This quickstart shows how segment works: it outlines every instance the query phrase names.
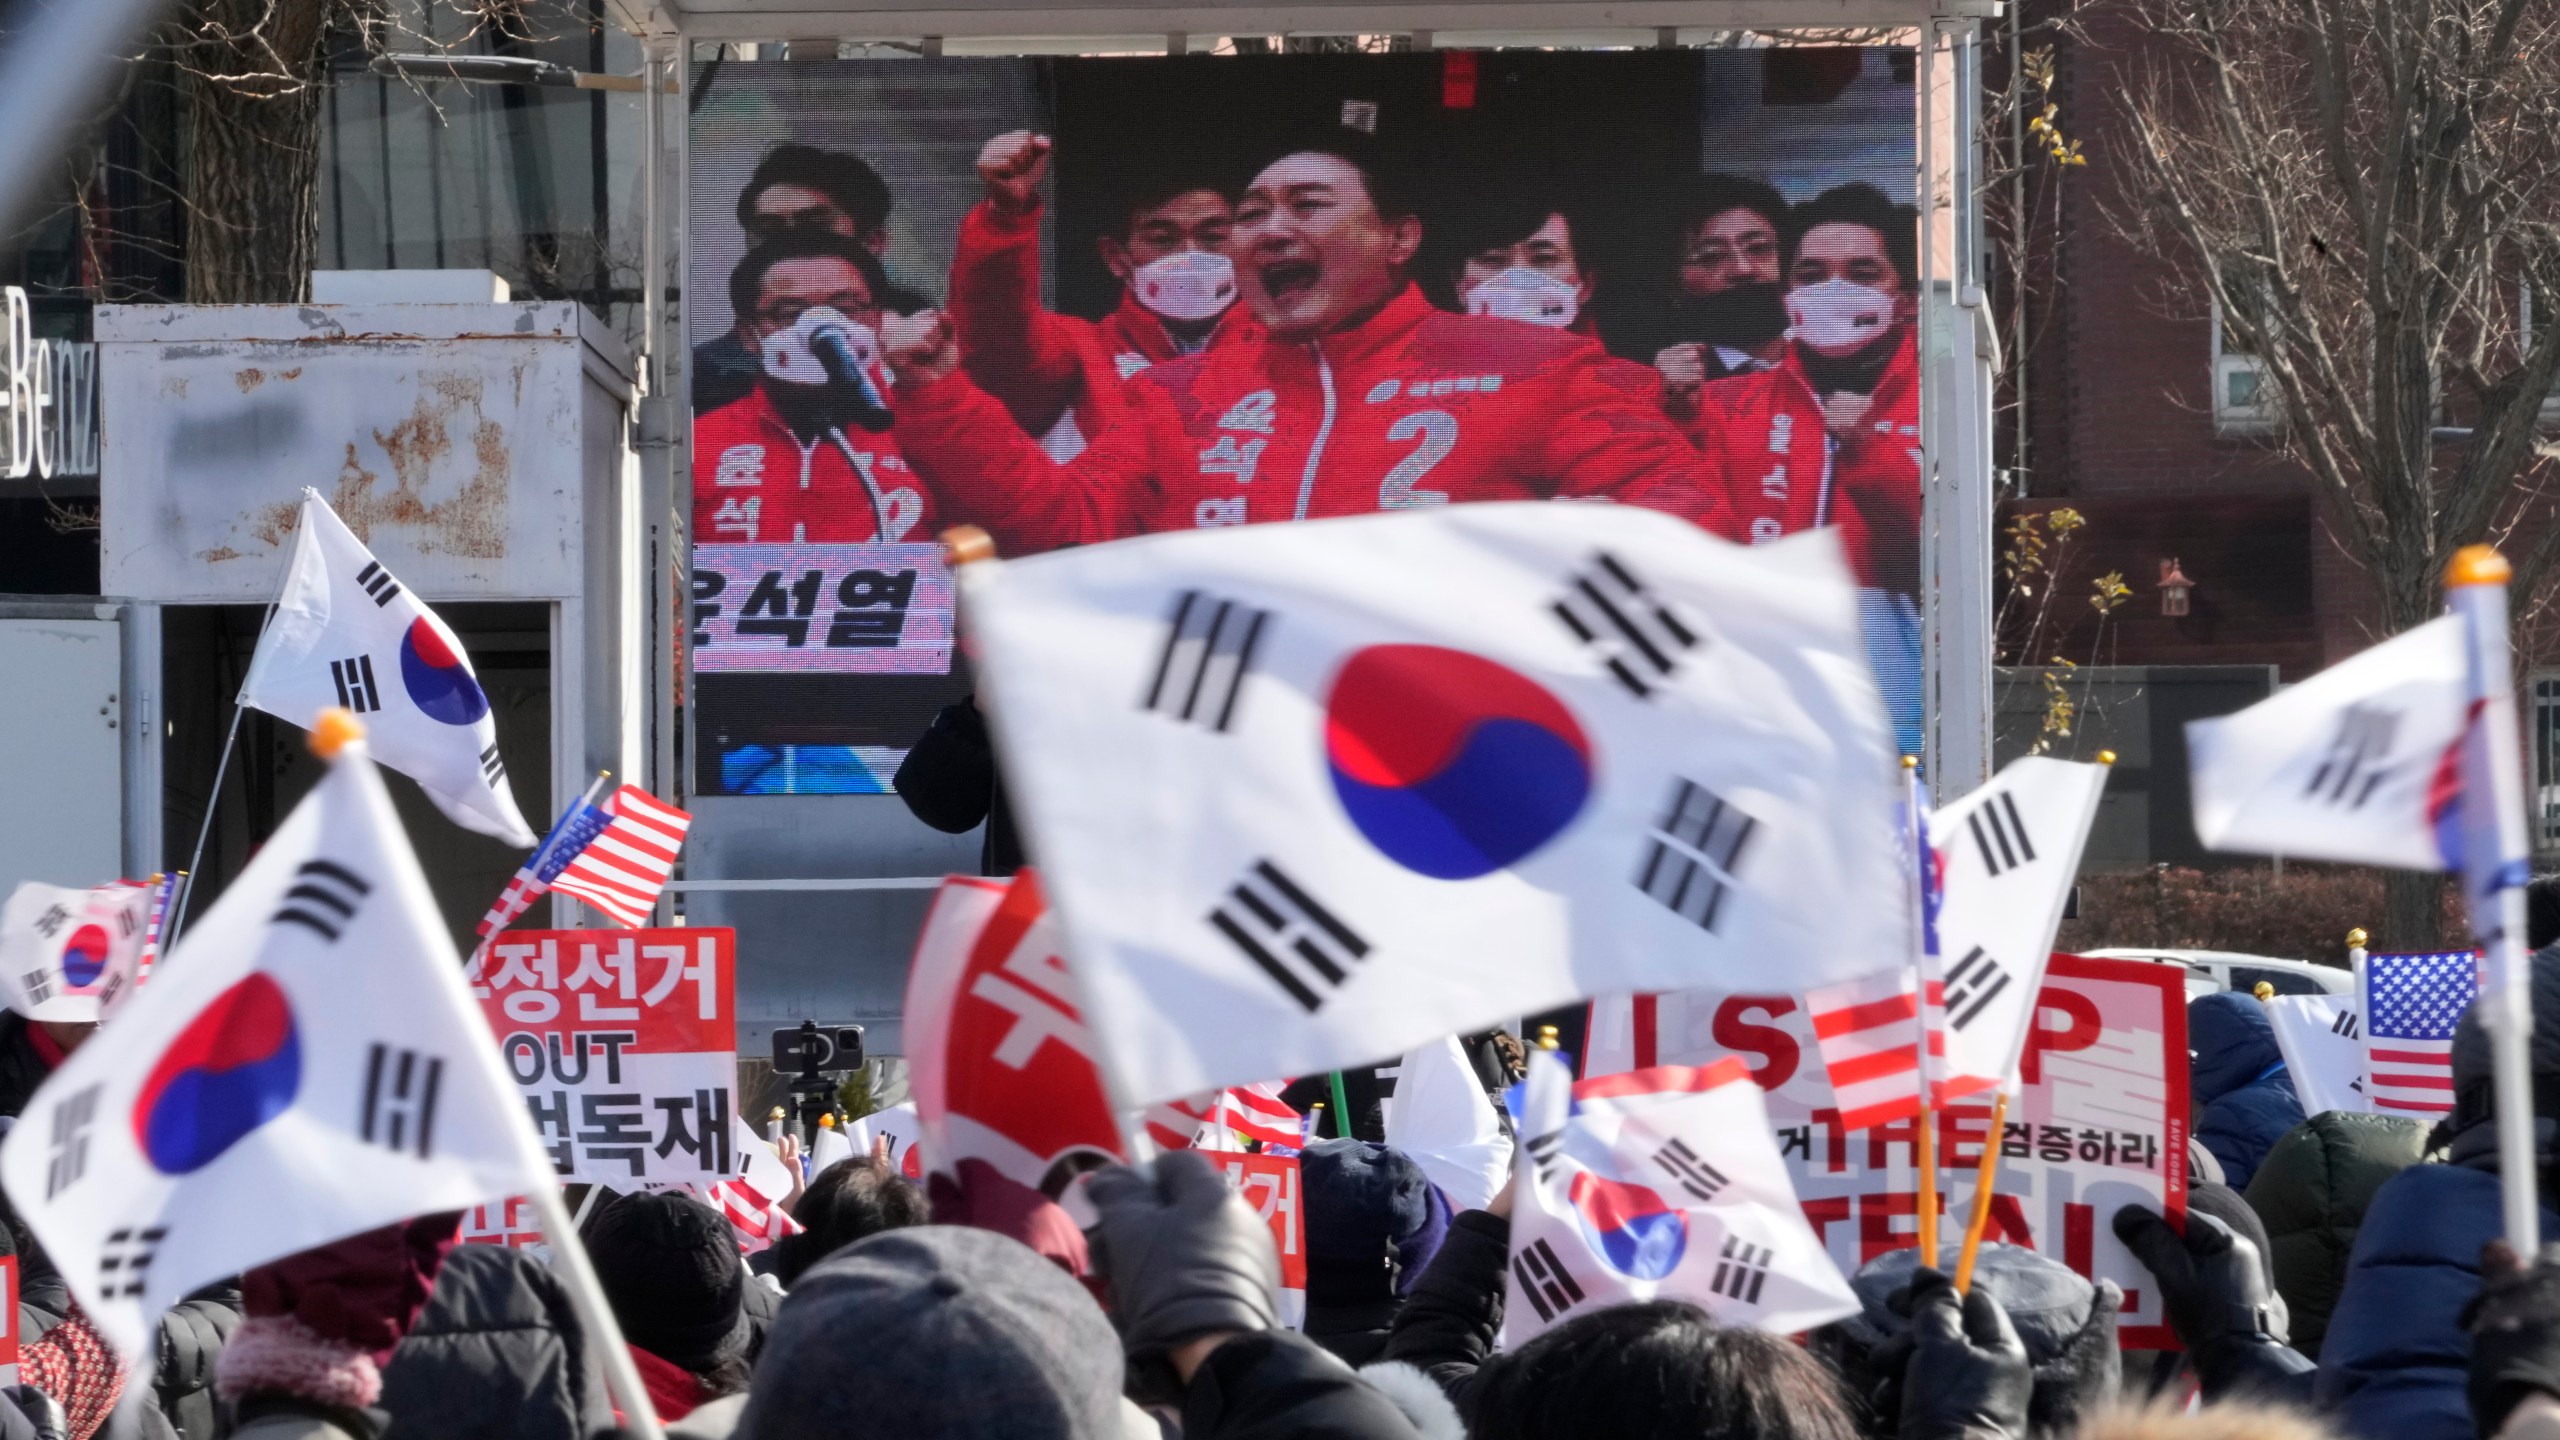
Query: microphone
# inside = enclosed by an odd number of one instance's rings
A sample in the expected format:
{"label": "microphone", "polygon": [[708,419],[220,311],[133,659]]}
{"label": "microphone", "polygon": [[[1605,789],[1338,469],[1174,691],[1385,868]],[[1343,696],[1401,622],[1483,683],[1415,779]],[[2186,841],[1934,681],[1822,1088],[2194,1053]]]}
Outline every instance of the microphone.
{"label": "microphone", "polygon": [[858,389],[867,405],[878,413],[887,414],[889,406],[863,364],[863,358],[855,346],[850,332],[842,325],[823,325],[812,333],[809,340],[809,350],[833,382]]}

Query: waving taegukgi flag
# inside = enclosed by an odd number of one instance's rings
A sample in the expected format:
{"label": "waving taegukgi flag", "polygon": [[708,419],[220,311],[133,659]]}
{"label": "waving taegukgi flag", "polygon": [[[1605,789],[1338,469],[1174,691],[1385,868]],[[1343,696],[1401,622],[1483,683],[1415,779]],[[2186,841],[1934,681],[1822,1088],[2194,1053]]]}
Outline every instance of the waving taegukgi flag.
{"label": "waving taegukgi flag", "polygon": [[147,1355],[154,1321],[169,1304],[218,1277],[419,1213],[466,1208],[554,1181],[377,772],[353,742],[113,1023],[51,1073],[0,1150],[0,1184],[100,1329],[128,1357]]}
{"label": "waving taegukgi flag", "polygon": [[300,725],[326,707],[346,708],[363,720],[376,760],[411,777],[442,812],[459,825],[522,848],[536,843],[508,786],[489,703],[458,640],[420,599],[381,565],[314,489],[305,488],[295,543],[273,618],[260,638],[239,701]]}
{"label": "waving taegukgi flag", "polygon": [[2235,715],[2187,723],[2196,827],[2201,842],[2213,849],[2428,870],[2459,865],[2460,751],[2470,721],[2464,619],[2447,614],[2377,645]]}
{"label": "waving taegukgi flag", "polygon": [[1069,1177],[1056,1167],[1082,1154],[1125,1160],[1124,1144],[1091,1055],[1093,1043],[1034,872],[1025,869],[1009,881],[946,877],[927,918],[910,972],[904,1022],[910,1045],[910,1073],[925,1160],[937,1177],[963,1180],[963,1162],[978,1161],[1015,1184],[1052,1193]]}
{"label": "waving taegukgi flag", "polygon": [[1290,525],[1184,532],[959,569],[986,699],[1017,810],[1041,856],[1116,1106],[1132,1107],[1252,1081],[1368,1063],[1444,1035],[1594,994],[1712,984],[1795,989],[1905,964],[1910,918],[1899,906],[1838,899],[1898,894],[1890,734],[1860,638],[1855,584],[1830,531],[1744,548],[1652,511],[1594,503],[1473,505]]}
{"label": "waving taegukgi flag", "polygon": [[2365,1074],[2363,1026],[2355,997],[2325,994],[2274,995],[2263,1002],[2288,1074],[2307,1117],[2332,1111],[2367,1112],[2373,1109]]}
{"label": "waving taegukgi flag", "polygon": [[[1540,1146],[1546,1155],[1515,1178],[1511,1263],[1503,1333],[1507,1347],[1601,1306],[1663,1298],[1688,1300],[1727,1322],[1792,1334],[1856,1312],[1859,1303],[1802,1213],[1769,1128],[1760,1091],[1740,1057],[1727,1057],[1706,1068],[1659,1067],[1573,1084],[1570,1118]],[[1550,1051],[1531,1059],[1533,1070],[1563,1068]]]}
{"label": "waving taegukgi flag", "polygon": [[0,1001],[27,1019],[50,1022],[95,1022],[121,1005],[139,982],[161,886],[119,883],[77,890],[30,881],[20,885],[0,911]]}
{"label": "waving taegukgi flag", "polygon": [[2029,756],[2014,760],[1983,786],[1932,813],[1927,826],[1939,896],[1936,924],[1943,980],[1944,1068],[1950,1096],[2013,1083],[2046,966],[2108,773],[2108,766]]}

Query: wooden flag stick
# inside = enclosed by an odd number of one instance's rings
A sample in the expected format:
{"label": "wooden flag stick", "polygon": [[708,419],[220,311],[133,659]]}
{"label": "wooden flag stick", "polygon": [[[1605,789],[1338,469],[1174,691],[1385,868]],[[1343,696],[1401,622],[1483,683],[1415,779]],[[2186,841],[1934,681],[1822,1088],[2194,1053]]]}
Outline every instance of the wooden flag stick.
{"label": "wooden flag stick", "polygon": [[2009,1097],[2004,1089],[1996,1094],[1977,1170],[1976,1186],[1954,1278],[1955,1287],[1960,1296],[1968,1292],[1996,1189],[1996,1171]]}
{"label": "wooden flag stick", "polygon": [[1935,1112],[1924,1102],[1917,1121],[1916,1162],[1918,1173],[1918,1243],[1923,1265],[1935,1268],[1939,1259],[1938,1190],[1936,1180]]}

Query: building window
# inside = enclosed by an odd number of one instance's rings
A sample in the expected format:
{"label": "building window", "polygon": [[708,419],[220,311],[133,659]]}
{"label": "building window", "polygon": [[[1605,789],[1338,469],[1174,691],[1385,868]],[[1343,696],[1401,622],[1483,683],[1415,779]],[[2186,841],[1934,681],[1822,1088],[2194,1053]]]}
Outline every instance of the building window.
{"label": "building window", "polygon": [[2560,851],[2560,671],[2533,671],[2529,684],[2531,703],[2529,726],[2532,794],[2528,809],[2535,851],[2546,856]]}
{"label": "building window", "polygon": [[2231,436],[2258,436],[2274,433],[2277,415],[2263,364],[2231,331],[2218,300],[2213,303],[2211,367],[2213,420],[2218,433]]}

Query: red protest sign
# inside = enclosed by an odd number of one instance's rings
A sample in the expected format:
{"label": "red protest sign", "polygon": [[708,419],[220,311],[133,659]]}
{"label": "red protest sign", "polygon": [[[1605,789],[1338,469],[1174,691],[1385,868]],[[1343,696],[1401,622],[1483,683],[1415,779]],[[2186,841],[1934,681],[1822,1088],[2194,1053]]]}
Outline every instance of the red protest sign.
{"label": "red protest sign", "polygon": [[1015,1182],[1055,1195],[1068,1177],[1063,1163],[1085,1154],[1125,1160],[1121,1136],[1094,1061],[1094,1045],[1034,873],[1025,869],[1008,883],[967,877],[946,878],[926,921],[910,971],[905,1018],[912,1086],[924,1135],[925,1161],[939,1173],[954,1174],[963,1160],[981,1159]]}
{"label": "red protest sign", "polygon": [[643,1183],[685,1183],[704,1189],[737,1171],[732,1090],[735,1081],[734,932],[724,927],[507,932],[475,957],[469,977],[560,1178],[637,1189]]}
{"label": "red protest sign", "polygon": [[[2188,1101],[2183,973],[2175,966],[2054,955],[2020,1060],[2020,1088],[2004,1124],[1988,1238],[2033,1248],[2092,1278],[2113,1279],[2127,1291],[2119,1338],[2126,1348],[2175,1348],[2150,1276],[2116,1240],[2109,1221],[2120,1205],[2138,1202],[2180,1218],[2185,1213]],[[1741,1056],[1766,1094],[1769,1117],[1804,1212],[1844,1272],[1917,1241],[1916,1121],[1845,1130],[1800,996],[1728,995],[1699,991],[1656,996],[1653,1038],[1665,1062],[1695,1064],[1726,1054]],[[1947,1107],[1935,1115],[1941,1210],[1953,1217],[1941,1235],[1952,1258],[1993,1108],[1987,1094]]]}
{"label": "red protest sign", "polygon": [[0,1385],[18,1384],[21,1338],[18,1326],[20,1283],[20,1259],[14,1255],[0,1257]]}
{"label": "red protest sign", "polygon": [[1230,1183],[1270,1226],[1280,1260],[1283,1320],[1292,1327],[1303,1325],[1307,1269],[1301,1202],[1301,1168],[1297,1157],[1235,1152],[1200,1152],[1217,1165]]}

